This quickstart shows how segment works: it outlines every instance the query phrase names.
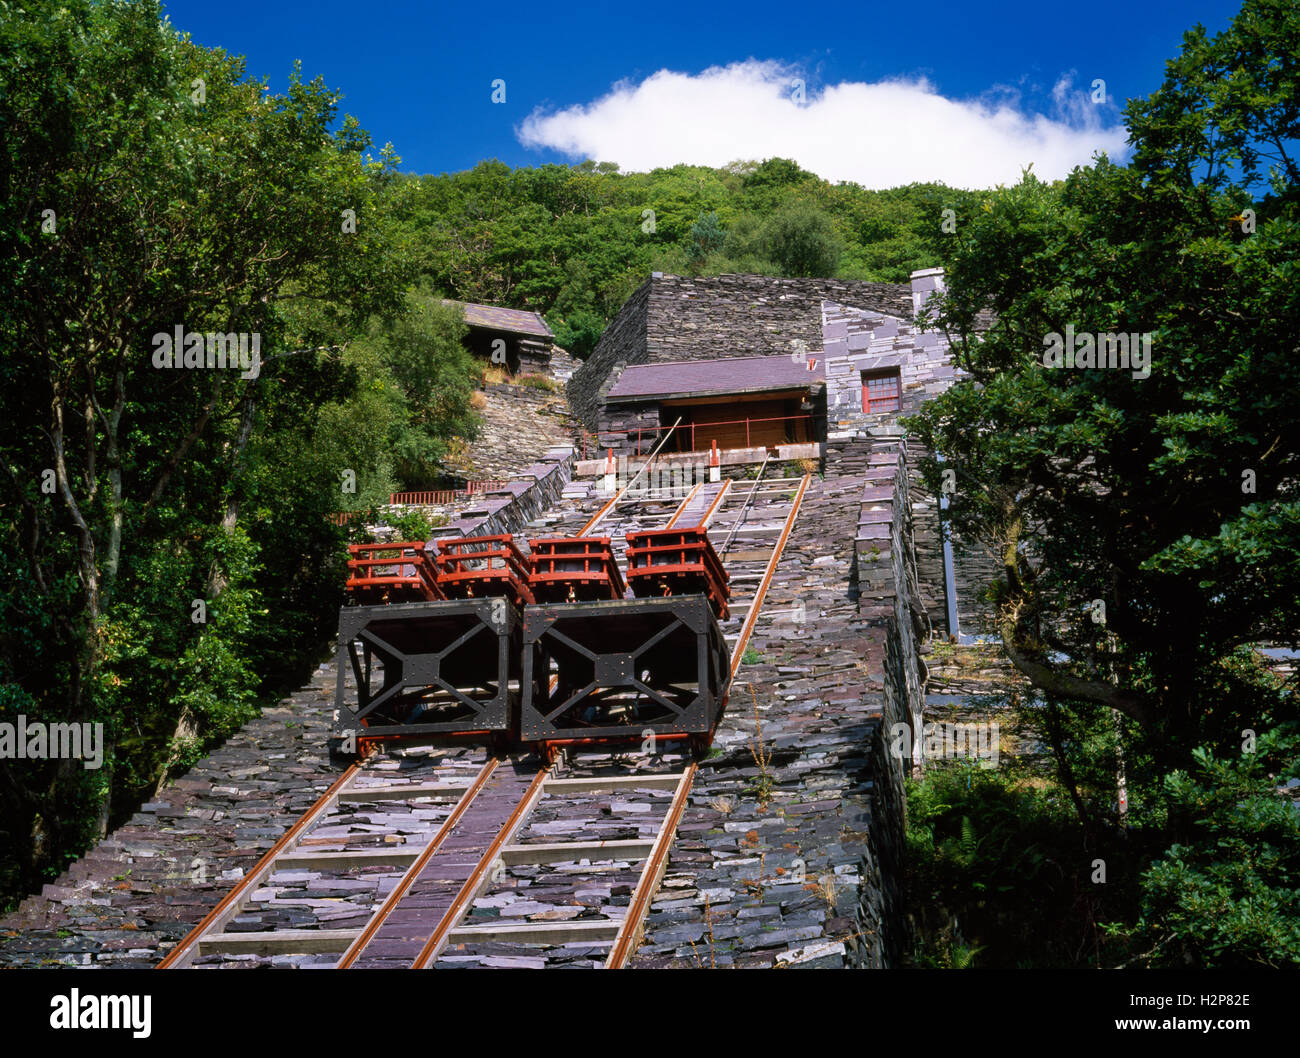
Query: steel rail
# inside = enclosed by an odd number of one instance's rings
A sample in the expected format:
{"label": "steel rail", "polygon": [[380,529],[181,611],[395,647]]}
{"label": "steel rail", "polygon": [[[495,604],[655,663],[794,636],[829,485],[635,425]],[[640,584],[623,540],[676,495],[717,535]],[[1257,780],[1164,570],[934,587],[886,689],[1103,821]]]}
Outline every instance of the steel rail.
{"label": "steel rail", "polygon": [[739,668],[745,648],[754,628],[763,601],[791,532],[811,476],[806,474],[797,489],[795,496],[791,502],[790,510],[780,536],[775,544],[763,577],[749,605],[749,610],[733,649],[731,673],[733,678]]}
{"label": "steel rail", "polygon": [[732,485],[732,479],[727,478],[710,506],[702,517],[696,528],[706,529],[720,508]]}
{"label": "steel rail", "polygon": [[530,783],[516,806],[493,840],[422,948],[412,965],[411,969],[429,969],[447,943],[451,932],[466,912],[482,887],[490,878],[490,870],[501,848],[509,842],[540,799],[553,765],[548,763],[542,767]]}
{"label": "steel rail", "polygon": [[719,558],[724,558],[734,538],[745,518],[745,514],[753,500],[771,455],[767,455],[756,476],[754,484],[739,511],[735,522],[719,553]]}
{"label": "steel rail", "polygon": [[627,485],[605,504],[587,524],[576,535],[580,537],[588,534],[624,496],[632,487],[639,478],[648,468],[657,456],[659,451],[666,442],[681,421],[680,415],[676,422],[669,428],[643,464]]}
{"label": "steel rail", "polygon": [[627,912],[604,965],[605,969],[623,969],[639,942],[646,912],[666,868],[672,843],[685,808],[697,766],[693,761],[684,770],[667,813],[655,840],[654,847],[643,868]]}
{"label": "steel rail", "polygon": [[496,769],[501,759],[493,756],[484,766],[472,784],[466,789],[448,817],[407,870],[387,898],[341,957],[335,968],[344,969],[351,967],[407,893]]}
{"label": "steel rail", "polygon": [[[605,964],[606,969],[624,969],[640,941],[645,914],[666,868],[676,830],[684,811],[697,766],[693,761],[685,770],[669,811],[657,836],[654,849],[644,868],[621,928]],[[730,674],[734,678],[741,664],[744,650],[755,626],[758,614],[797,517],[811,475],[804,475],[795,494],[780,537],[775,543],[761,582],[749,606],[749,611],[733,650]]]}
{"label": "steel rail", "polygon": [[271,867],[280,855],[292,849],[301,835],[334,807],[341,792],[348,788],[361,772],[361,761],[351,765],[281,837],[261,858],[257,863],[163,960],[157,965],[156,969],[176,969],[188,967],[198,952],[202,938],[215,927],[220,928],[235,917],[250,893],[271,873]]}
{"label": "steel rail", "polygon": [[[501,850],[517,833],[544,793],[550,770],[549,766],[539,771],[482,857],[412,964],[413,969],[430,969],[490,877],[490,871]],[[620,968],[635,948],[646,910],[666,867],[669,852],[685,808],[697,765],[692,761],[681,775],[674,796],[638,882],[628,916],[619,927],[606,968]],[[705,527],[719,508],[731,485],[727,478],[700,521],[699,527]],[[684,498],[665,527],[672,528],[705,483],[700,482]],[[603,507],[578,535],[588,533],[628,490],[624,489]],[[398,894],[395,903],[405,894]]]}
{"label": "steel rail", "polygon": [[604,504],[600,509],[583,527],[575,536],[582,537],[592,530],[603,518],[609,510],[613,508],[616,503],[626,490],[626,488],[618,493]]}
{"label": "steel rail", "polygon": [[697,482],[679,506],[664,528],[668,529],[672,527],[685,511],[691,502],[703,487],[704,482]]}
{"label": "steel rail", "polygon": [[652,450],[649,456],[629,482],[625,492],[631,489],[639,478],[651,465],[669,438],[682,421],[682,416],[679,416],[672,426],[667,429],[657,445]]}

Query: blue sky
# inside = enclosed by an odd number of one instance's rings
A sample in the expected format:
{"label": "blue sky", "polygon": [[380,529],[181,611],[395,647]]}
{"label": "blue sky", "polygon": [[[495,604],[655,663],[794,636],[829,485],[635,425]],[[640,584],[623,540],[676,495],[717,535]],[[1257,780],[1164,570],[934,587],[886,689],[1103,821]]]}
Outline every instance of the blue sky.
{"label": "blue sky", "polygon": [[[707,164],[786,153],[828,179],[854,179],[873,187],[932,177],[980,187],[1033,161],[1039,175],[1058,176],[1099,148],[1123,155],[1120,110],[1125,98],[1153,91],[1187,28],[1200,21],[1212,32],[1224,30],[1239,7],[1239,0],[1195,0],[1142,4],[1106,1],[1076,4],[872,3],[674,3],[601,6],[476,3],[438,4],[174,0],[165,9],[172,22],[200,43],[247,56],[249,72],[282,90],[293,61],[345,93],[343,110],[356,116],[378,144],[393,142],[407,171],[440,172],[467,168],[488,157],[519,165],[594,157],[638,169],[681,161]],[[1093,79],[1103,78],[1108,99],[1098,106],[1091,97]],[[505,103],[490,101],[495,78],[505,80]]]}

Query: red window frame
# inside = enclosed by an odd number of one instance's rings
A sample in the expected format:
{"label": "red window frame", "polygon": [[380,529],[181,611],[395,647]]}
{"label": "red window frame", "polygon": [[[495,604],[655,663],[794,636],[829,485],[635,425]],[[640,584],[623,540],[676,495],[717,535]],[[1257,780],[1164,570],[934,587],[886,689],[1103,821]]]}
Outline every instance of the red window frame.
{"label": "red window frame", "polygon": [[872,414],[886,412],[896,412],[901,410],[901,371],[896,368],[887,370],[862,373],[862,409],[865,414]]}

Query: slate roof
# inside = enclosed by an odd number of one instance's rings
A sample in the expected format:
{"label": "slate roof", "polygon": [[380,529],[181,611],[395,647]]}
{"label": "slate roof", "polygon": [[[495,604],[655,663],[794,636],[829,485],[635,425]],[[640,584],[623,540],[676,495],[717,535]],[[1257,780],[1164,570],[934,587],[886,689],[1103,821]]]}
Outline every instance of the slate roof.
{"label": "slate roof", "polygon": [[614,402],[658,397],[717,394],[721,395],[801,388],[824,382],[824,366],[819,355],[809,354],[807,362],[798,362],[785,355],[717,360],[695,360],[627,366],[605,396],[607,401]]}
{"label": "slate roof", "polygon": [[446,303],[458,305],[463,309],[465,322],[468,326],[550,338],[555,336],[540,314],[524,310],[518,310],[480,304],[449,301]]}
{"label": "slate roof", "polygon": [[692,278],[654,273],[631,295],[603,333],[596,347],[571,377],[566,388],[571,407],[589,430],[601,429],[601,412],[619,366],[788,356],[801,341],[811,355],[821,355],[821,303],[828,300],[854,305],[905,320],[913,314],[911,285],[847,280],[772,277],[734,274]]}

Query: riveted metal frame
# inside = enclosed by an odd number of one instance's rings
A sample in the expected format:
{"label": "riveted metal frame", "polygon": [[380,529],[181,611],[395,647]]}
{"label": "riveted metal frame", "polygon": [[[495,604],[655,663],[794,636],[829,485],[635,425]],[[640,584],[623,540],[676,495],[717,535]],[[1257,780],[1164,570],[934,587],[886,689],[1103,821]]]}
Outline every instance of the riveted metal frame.
{"label": "riveted metal frame", "polygon": [[709,732],[724,704],[730,679],[728,650],[709,601],[702,595],[589,603],[541,604],[524,608],[522,692],[520,730],[523,741],[621,736],[639,740],[651,734],[701,734]]}
{"label": "riveted metal frame", "polygon": [[[513,730],[519,697],[521,626],[518,608],[502,596],[476,599],[349,607],[340,611],[334,734],[340,738]],[[410,722],[413,711],[455,713],[448,719]],[[345,676],[351,673],[355,685],[349,689]]]}

